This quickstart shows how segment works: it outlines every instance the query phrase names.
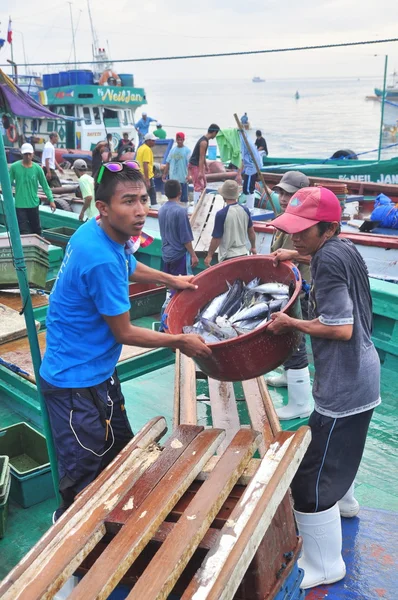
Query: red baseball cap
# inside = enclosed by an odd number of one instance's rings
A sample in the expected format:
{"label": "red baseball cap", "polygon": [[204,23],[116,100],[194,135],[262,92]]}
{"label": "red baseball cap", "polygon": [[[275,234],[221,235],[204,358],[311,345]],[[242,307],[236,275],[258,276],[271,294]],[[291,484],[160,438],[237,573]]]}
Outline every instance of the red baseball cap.
{"label": "red baseball cap", "polygon": [[185,134],[182,132],[177,132],[176,134],[176,138],[178,138],[178,137],[184,140],[185,140]]}
{"label": "red baseball cap", "polygon": [[332,191],[325,187],[306,187],[298,190],[291,198],[285,212],[270,222],[273,226],[287,233],[292,234],[301,232],[320,222],[340,222],[342,210],[340,203],[337,197]]}

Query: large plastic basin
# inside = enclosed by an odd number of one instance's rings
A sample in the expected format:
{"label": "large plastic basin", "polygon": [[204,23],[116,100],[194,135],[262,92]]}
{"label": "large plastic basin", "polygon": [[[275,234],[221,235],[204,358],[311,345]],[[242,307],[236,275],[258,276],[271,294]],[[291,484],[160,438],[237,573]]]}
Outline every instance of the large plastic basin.
{"label": "large plastic basin", "polygon": [[[273,266],[271,257],[267,255],[241,257],[221,263],[201,273],[193,279],[198,287],[197,291],[185,290],[174,295],[167,308],[167,322],[168,332],[172,334],[181,334],[183,326],[192,325],[199,310],[215,297],[227,290],[227,280],[230,284],[239,277],[246,283],[259,276],[262,282],[280,282],[288,285],[294,281],[295,290],[289,302],[283,311],[292,316],[300,316],[299,297],[301,289],[301,277],[297,268],[291,262],[279,263],[278,267]],[[274,335],[268,331],[268,322],[260,328],[240,337],[209,345],[213,351],[211,357],[204,359],[194,359],[201,370],[210,377],[224,381],[242,381],[262,375],[276,368],[284,362],[299,344],[299,333],[294,331],[281,335]]]}

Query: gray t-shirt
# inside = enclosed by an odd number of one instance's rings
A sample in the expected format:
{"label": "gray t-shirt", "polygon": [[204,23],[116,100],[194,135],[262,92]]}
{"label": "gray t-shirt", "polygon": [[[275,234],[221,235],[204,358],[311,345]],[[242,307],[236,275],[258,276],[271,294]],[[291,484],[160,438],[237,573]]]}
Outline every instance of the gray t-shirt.
{"label": "gray t-shirt", "polygon": [[165,263],[176,261],[183,257],[186,252],[185,244],[194,240],[186,209],[175,201],[167,201],[160,209],[158,215],[159,226],[162,243],[162,258]]}
{"label": "gray t-shirt", "polygon": [[237,203],[227,205],[216,213],[214,227],[212,237],[221,239],[218,251],[218,259],[220,263],[223,260],[240,256],[247,255],[248,252],[246,244],[248,240],[248,231],[253,225],[249,210],[245,207],[240,205]]}
{"label": "gray t-shirt", "polygon": [[309,319],[318,319],[322,324],[331,326],[349,324],[353,324],[353,333],[350,341],[342,341],[311,337],[314,358],[315,374],[313,389],[316,410],[322,414],[333,418],[347,416],[369,410],[380,404],[380,360],[371,338],[372,324],[372,301],[366,265],[353,243],[348,240],[333,237],[320,248],[311,261],[312,283],[309,306]]}

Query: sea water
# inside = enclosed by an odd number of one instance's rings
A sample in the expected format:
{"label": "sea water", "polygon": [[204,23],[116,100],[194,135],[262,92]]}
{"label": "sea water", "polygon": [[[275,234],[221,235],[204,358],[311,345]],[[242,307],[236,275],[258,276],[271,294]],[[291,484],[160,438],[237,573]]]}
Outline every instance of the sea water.
{"label": "sea water", "polygon": [[[247,111],[251,127],[250,136],[254,138],[256,128],[261,130],[267,142],[270,156],[289,157],[329,157],[338,149],[351,149],[357,154],[378,148],[381,107],[380,103],[365,98],[374,94],[374,87],[381,83],[373,78],[321,79],[272,79],[262,83],[252,83],[251,78],[244,78],[237,80],[150,80],[143,82],[148,100],[147,113],[162,123],[169,137],[174,137],[177,130],[186,133],[186,144],[190,149],[213,121],[223,128],[235,127],[233,115],[236,111],[239,117]],[[391,123],[398,119],[398,108],[386,105],[385,122]],[[398,146],[382,152],[382,159],[398,155]],[[390,135],[383,135],[383,145],[391,144],[398,141]],[[372,160],[377,158],[377,151],[360,157]],[[296,91],[300,93],[300,99],[295,99]],[[136,114],[140,116],[140,108]]]}

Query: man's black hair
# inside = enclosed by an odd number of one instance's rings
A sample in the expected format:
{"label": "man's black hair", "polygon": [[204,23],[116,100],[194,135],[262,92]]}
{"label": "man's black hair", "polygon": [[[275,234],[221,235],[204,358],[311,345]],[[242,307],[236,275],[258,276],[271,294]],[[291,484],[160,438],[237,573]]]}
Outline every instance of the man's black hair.
{"label": "man's black hair", "polygon": [[262,134],[261,130],[257,130],[256,132],[256,136],[261,136]]}
{"label": "man's black hair", "polygon": [[108,133],[106,137],[106,139],[112,139],[113,137],[114,136],[110,133]]}
{"label": "man's black hair", "polygon": [[[329,230],[333,224],[333,222],[320,222],[316,225],[318,226],[319,236],[322,236],[325,232]],[[338,236],[339,235],[341,231],[341,227],[340,223],[339,223],[334,234],[334,236]]]}
{"label": "man's black hair", "polygon": [[103,174],[102,179],[100,184],[96,184],[95,195],[96,200],[101,200],[107,204],[111,204],[111,199],[115,192],[116,187],[120,183],[143,183],[145,186],[144,178],[141,172],[137,169],[124,168],[121,172],[112,173],[105,168]]}
{"label": "man's black hair", "polygon": [[168,199],[173,199],[178,197],[181,193],[181,183],[176,180],[166,180],[164,188],[165,194]]}
{"label": "man's black hair", "polygon": [[208,129],[208,133],[218,132],[220,131],[220,127],[216,124],[214,124],[214,123],[210,125]]}

